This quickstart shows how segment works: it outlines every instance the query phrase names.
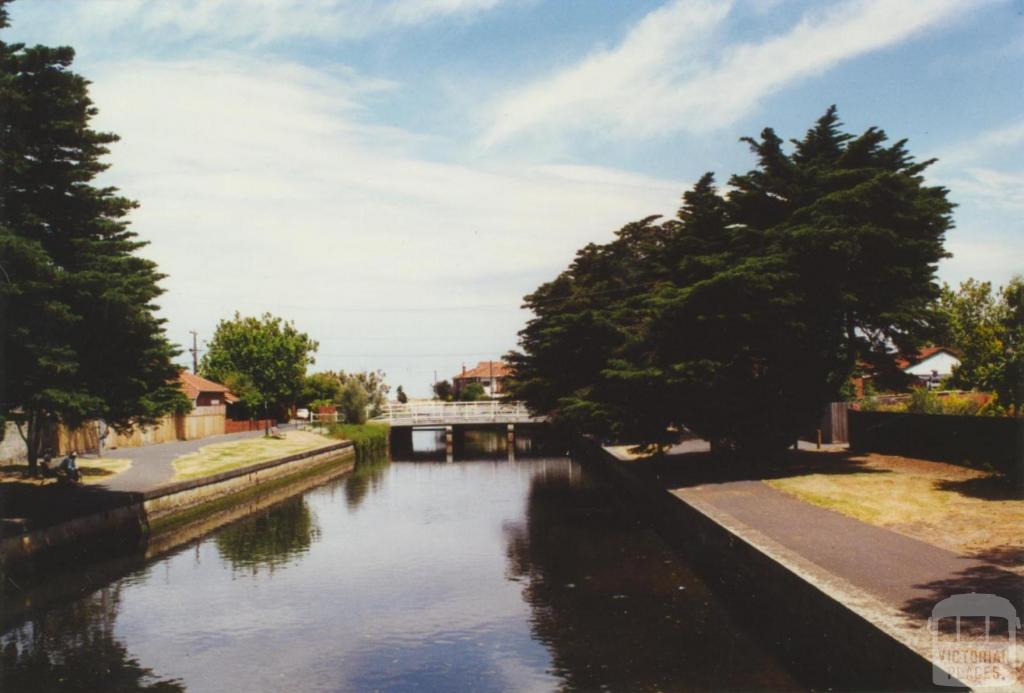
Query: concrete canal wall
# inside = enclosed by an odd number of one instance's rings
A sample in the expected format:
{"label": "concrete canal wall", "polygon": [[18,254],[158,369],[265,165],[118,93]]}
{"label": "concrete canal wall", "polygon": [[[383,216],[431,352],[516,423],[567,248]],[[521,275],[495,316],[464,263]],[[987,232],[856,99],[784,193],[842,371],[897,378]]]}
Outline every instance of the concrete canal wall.
{"label": "concrete canal wall", "polygon": [[351,440],[202,478],[162,486],[143,493],[117,494],[124,502],[103,511],[0,540],[0,553],[6,568],[13,568],[42,554],[87,544],[108,535],[145,537],[153,536],[194,523],[199,523],[210,515],[227,511],[234,505],[308,477],[335,476],[351,471],[355,463],[355,452]]}
{"label": "concrete canal wall", "polygon": [[758,626],[780,654],[806,670],[813,684],[831,688],[901,690],[952,690],[932,684],[931,640],[926,630],[910,628],[892,609],[836,576],[832,576],[763,535],[712,509],[680,498],[655,481],[641,475],[589,438],[578,441],[577,458],[629,493],[649,521],[712,583],[723,589],[747,621]]}

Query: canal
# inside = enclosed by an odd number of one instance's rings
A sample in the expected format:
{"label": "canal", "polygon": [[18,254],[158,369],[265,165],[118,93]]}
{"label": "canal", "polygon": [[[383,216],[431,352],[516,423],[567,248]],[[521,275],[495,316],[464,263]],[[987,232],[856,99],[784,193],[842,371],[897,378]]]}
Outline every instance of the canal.
{"label": "canal", "polygon": [[499,433],[468,433],[454,462],[447,462],[441,432],[416,432],[408,459],[368,466],[208,535],[171,554],[136,563],[98,586],[83,579],[81,590],[30,612],[0,635],[0,690],[384,691],[685,690],[794,689],[803,688],[767,648],[757,627],[732,610],[601,480],[569,458],[543,453],[536,441],[521,435],[511,456]]}

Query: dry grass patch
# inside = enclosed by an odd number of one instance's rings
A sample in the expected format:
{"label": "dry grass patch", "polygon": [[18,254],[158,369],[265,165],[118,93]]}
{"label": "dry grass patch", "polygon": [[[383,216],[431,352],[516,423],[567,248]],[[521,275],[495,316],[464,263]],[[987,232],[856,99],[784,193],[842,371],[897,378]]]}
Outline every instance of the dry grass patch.
{"label": "dry grass patch", "polygon": [[[105,482],[112,476],[124,472],[132,466],[132,460],[120,458],[80,458],[75,463],[82,476],[83,483],[92,484]],[[27,464],[15,464],[0,467],[0,483],[11,482],[26,483],[36,485],[43,485],[57,483],[57,479],[49,478],[28,478],[24,476],[28,469]]]}
{"label": "dry grass patch", "polygon": [[814,504],[834,510],[871,524],[884,527],[940,547],[971,555],[999,557],[1012,569],[1024,572],[1024,499],[991,474],[953,465],[893,456],[872,454],[852,458],[866,469],[863,473],[835,474],[809,474],[764,481],[775,488]]}
{"label": "dry grass patch", "polygon": [[180,457],[174,460],[175,480],[182,480],[203,477],[321,447],[332,444],[331,440],[320,434],[307,431],[290,431],[285,432],[285,438],[279,439],[260,437],[247,438],[235,441],[204,446],[197,451]]}

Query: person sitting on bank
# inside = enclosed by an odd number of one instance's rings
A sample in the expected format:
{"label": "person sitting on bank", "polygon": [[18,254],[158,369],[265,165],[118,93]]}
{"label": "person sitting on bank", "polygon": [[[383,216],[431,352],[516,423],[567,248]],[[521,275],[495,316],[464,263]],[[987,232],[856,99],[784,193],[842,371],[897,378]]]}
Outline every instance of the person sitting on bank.
{"label": "person sitting on bank", "polygon": [[61,461],[59,468],[66,476],[70,481],[81,481],[81,476],[76,465],[77,451],[73,451]]}

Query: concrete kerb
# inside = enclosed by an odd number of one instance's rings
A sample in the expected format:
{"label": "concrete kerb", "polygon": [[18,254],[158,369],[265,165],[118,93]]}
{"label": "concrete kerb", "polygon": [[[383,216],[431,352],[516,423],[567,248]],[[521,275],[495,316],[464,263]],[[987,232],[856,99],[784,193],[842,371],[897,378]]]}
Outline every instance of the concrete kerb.
{"label": "concrete kerb", "polygon": [[683,497],[631,471],[628,464],[602,448],[595,440],[581,440],[582,459],[613,478],[640,502],[648,518],[665,538],[688,557],[705,577],[727,589],[749,620],[770,631],[766,634],[783,655],[803,664],[816,685],[843,688],[914,690],[952,690],[932,684],[931,638],[926,629],[914,627],[902,612],[793,552],[754,529],[696,499]]}
{"label": "concrete kerb", "polygon": [[0,540],[0,558],[7,564],[13,564],[49,550],[60,548],[110,533],[148,535],[152,521],[169,521],[174,515],[187,513],[205,505],[229,498],[279,478],[297,475],[343,456],[355,456],[352,441],[343,441],[338,443],[201,478],[168,484],[144,492],[128,494],[132,501],[103,511]]}

